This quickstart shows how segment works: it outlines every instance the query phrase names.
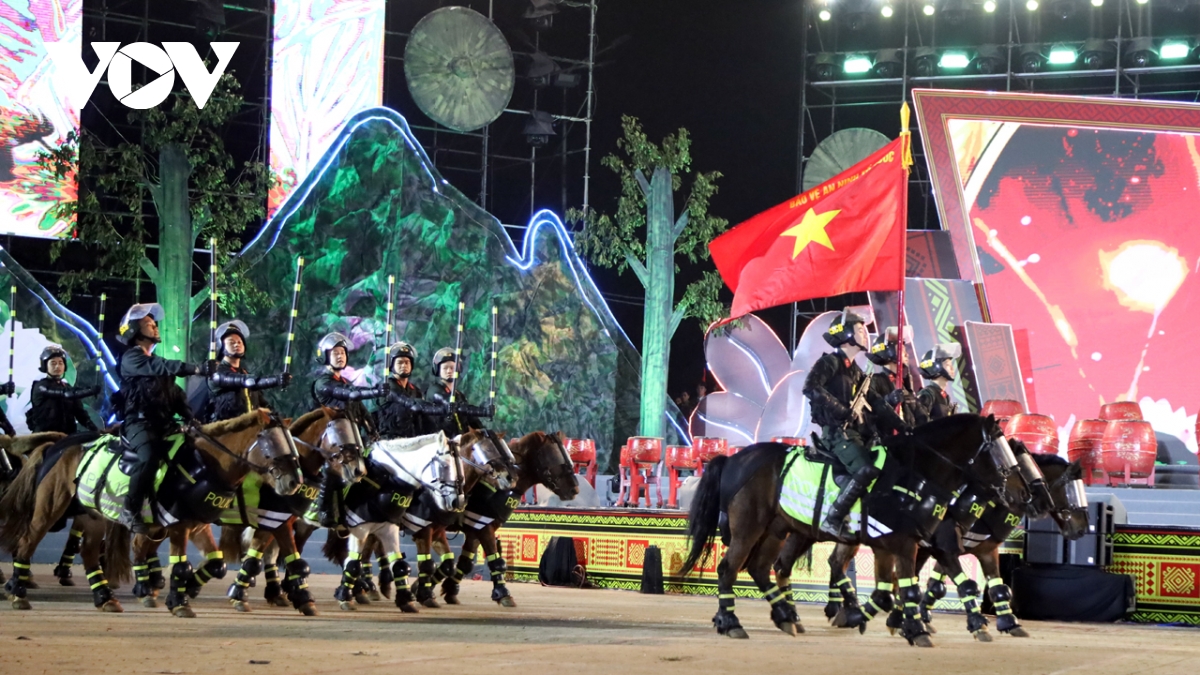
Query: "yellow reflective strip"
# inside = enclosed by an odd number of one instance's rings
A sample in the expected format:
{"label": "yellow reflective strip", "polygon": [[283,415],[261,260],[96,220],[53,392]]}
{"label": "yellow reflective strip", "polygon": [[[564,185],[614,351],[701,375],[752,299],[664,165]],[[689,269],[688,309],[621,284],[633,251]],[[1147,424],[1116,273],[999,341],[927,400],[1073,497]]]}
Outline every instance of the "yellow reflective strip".
{"label": "yellow reflective strip", "polygon": [[247,556],[261,559],[265,553],[263,552],[252,548],[247,551]]}
{"label": "yellow reflective strip", "polygon": [[289,563],[300,558],[300,553],[293,553],[285,558],[285,563]]}
{"label": "yellow reflective strip", "polygon": [[173,564],[175,563],[182,562],[186,562],[186,555],[170,555],[169,558],[169,563]]}
{"label": "yellow reflective strip", "polygon": [[206,558],[210,560],[215,559],[223,559],[223,551],[217,550],[206,554]]}
{"label": "yellow reflective strip", "polygon": [[968,575],[964,572],[957,575],[954,579],[954,583],[957,585],[961,585],[964,581],[968,579]]}
{"label": "yellow reflective strip", "polygon": [[990,588],[991,587],[1000,586],[1004,585],[1003,579],[999,577],[987,579],[985,586]]}
{"label": "yellow reflective strip", "polygon": [[360,552],[350,552],[347,556],[349,560],[358,560],[362,557]]}

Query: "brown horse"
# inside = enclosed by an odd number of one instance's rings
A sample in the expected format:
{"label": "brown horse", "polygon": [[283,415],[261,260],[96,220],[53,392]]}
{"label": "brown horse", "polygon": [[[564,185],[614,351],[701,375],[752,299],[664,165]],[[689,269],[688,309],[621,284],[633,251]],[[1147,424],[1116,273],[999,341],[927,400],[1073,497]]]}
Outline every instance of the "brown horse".
{"label": "brown horse", "polygon": [[[308,510],[316,496],[322,470],[336,472],[346,486],[358,482],[366,473],[362,450],[355,442],[345,442],[353,436],[344,428],[352,422],[340,411],[328,408],[320,408],[304,415],[289,424],[289,429],[296,443],[305,484],[294,496],[281,497],[264,485],[257,487],[254,509],[248,506],[245,490],[239,492],[235,508],[225,511],[219,522],[222,528],[220,546],[225,557],[241,559],[240,571],[227,593],[235,610],[250,612],[244,592],[263,568],[264,553],[274,545],[276,556],[282,555],[285,562],[285,578],[282,585],[276,580],[280,598],[286,596],[296,610],[307,616],[317,615],[315,604],[307,588],[308,565],[300,556],[296,545],[295,524]],[[254,527],[247,552],[243,548],[243,532],[248,527]]]}
{"label": "brown horse", "polygon": [[[0,498],[7,491],[9,486],[26,462],[40,460],[41,452],[53,443],[65,438],[66,434],[58,432],[40,432],[31,434],[12,436],[0,435],[0,452],[6,456],[0,462]],[[37,588],[26,568],[24,582],[28,588]],[[5,583],[5,575],[0,571],[0,584]],[[0,510],[0,522],[4,521],[5,513]],[[4,463],[11,465],[11,471],[5,470]],[[73,585],[73,583],[65,583],[62,585]]]}
{"label": "brown horse", "polygon": [[[129,578],[131,570],[129,531],[94,508],[82,508],[76,493],[76,474],[88,448],[68,438],[44,451],[42,463],[27,463],[0,505],[10,515],[0,532],[0,544],[14,555],[14,570],[27,565],[31,555],[50,527],[74,507],[79,511],[75,521],[83,531],[82,556],[96,607],[106,611],[123,611],[109,587],[99,561],[102,544],[108,541],[105,553],[108,572],[118,581]],[[189,429],[170,468],[180,467],[180,472],[200,490],[207,485],[207,494],[196,493],[197,504],[188,505],[193,509],[217,507],[223,492],[232,492],[252,472],[263,474],[267,482],[282,495],[297,490],[302,482],[297,459],[286,430],[265,408],[229,420]],[[150,536],[139,535],[133,540],[141,561],[165,538],[170,538],[172,571],[168,606],[176,617],[195,616],[188,604],[188,592],[199,587],[186,556],[186,543],[190,538],[208,559],[201,573],[214,577],[224,576],[224,565],[206,520],[175,520],[168,525],[157,522],[151,526]],[[24,586],[17,583],[9,592],[15,609],[29,609]],[[104,477],[117,461],[117,455],[96,449],[98,460],[108,462]],[[161,506],[162,498],[174,496],[160,494],[158,520],[174,520]],[[193,476],[183,470],[183,462],[199,461]],[[103,485],[98,484],[96,500],[99,504]]]}
{"label": "brown horse", "polygon": [[[760,442],[731,457],[719,457],[710,463],[699,485],[689,516],[690,551],[682,566],[685,575],[708,557],[718,529],[728,548],[718,568],[718,612],[713,620],[718,633],[737,638],[748,637],[735,615],[734,584],[739,571],[746,568],[771,607],[771,620],[783,631],[793,635],[802,631],[790,594],[770,583],[771,565],[778,559],[784,539],[794,538],[798,556],[818,541],[839,541],[819,529],[823,501],[825,479],[822,473],[811,518],[807,523],[788,513],[780,502],[788,471],[807,460],[802,453],[782,444]],[[881,443],[887,459],[871,493],[864,499],[869,517],[861,517],[860,533],[842,543],[850,543],[860,537],[875,549],[895,554],[904,602],[904,634],[911,644],[933,646],[918,615],[919,592],[915,568],[918,544],[935,530],[955,489],[969,481],[990,486],[999,500],[1007,470],[1016,463],[994,419],[969,415],[954,415],[914,429],[911,435],[888,438]]]}

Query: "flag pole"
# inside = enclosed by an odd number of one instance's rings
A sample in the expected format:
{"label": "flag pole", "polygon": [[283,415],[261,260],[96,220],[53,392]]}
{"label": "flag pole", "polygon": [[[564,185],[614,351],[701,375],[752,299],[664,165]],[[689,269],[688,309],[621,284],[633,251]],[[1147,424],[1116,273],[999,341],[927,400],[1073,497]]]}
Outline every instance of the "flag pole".
{"label": "flag pole", "polygon": [[[910,112],[908,104],[904,100],[900,110],[901,124],[900,136],[903,140],[901,161],[905,171],[906,184],[902,196],[902,206],[905,223],[901,238],[901,260],[906,260],[907,242],[908,179],[913,162],[911,148],[911,133],[909,128]],[[898,340],[897,389],[904,391],[904,369],[907,353],[904,337],[905,317],[904,306],[905,284],[905,268],[901,265],[898,296]]]}

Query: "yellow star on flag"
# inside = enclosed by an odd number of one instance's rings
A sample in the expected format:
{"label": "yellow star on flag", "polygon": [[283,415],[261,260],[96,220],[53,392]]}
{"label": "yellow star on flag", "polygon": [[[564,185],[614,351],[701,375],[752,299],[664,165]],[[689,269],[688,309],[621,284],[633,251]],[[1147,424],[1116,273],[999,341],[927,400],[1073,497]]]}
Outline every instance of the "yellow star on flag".
{"label": "yellow star on flag", "polygon": [[816,242],[834,251],[834,248],[825,228],[834,217],[839,214],[841,210],[832,210],[817,215],[811,207],[804,215],[801,222],[784,231],[780,236],[788,236],[795,237],[794,248],[792,258],[795,259],[805,248],[811,242]]}

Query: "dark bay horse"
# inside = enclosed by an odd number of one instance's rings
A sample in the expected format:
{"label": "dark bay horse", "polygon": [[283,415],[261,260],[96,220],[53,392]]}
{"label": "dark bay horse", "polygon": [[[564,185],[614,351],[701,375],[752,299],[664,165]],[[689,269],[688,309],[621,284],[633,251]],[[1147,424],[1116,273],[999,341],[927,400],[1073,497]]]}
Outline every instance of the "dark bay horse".
{"label": "dark bay horse", "polygon": [[803,630],[788,591],[771,585],[770,572],[785,539],[794,537],[796,554],[803,554],[817,541],[859,542],[894,554],[904,603],[904,635],[913,645],[933,646],[917,612],[921,595],[917,579],[916,559],[919,542],[934,533],[955,491],[970,481],[989,486],[1000,500],[1007,474],[1016,464],[995,420],[974,415],[954,415],[917,428],[909,435],[891,437],[880,444],[886,455],[881,474],[864,502],[869,515],[862,516],[858,534],[840,540],[820,531],[818,524],[835,495],[825,495],[824,473],[817,490],[816,507],[806,523],[784,510],[780,497],[785,485],[785,473],[799,462],[808,462],[802,450],[775,443],[753,444],[732,457],[717,457],[707,468],[690,509],[688,531],[692,546],[682,568],[685,575],[711,554],[711,545],[719,530],[727,550],[718,567],[719,610],[713,620],[718,633],[737,638],[748,637],[735,615],[734,584],[738,573],[745,568],[771,606],[771,618],[778,628],[792,635]]}

